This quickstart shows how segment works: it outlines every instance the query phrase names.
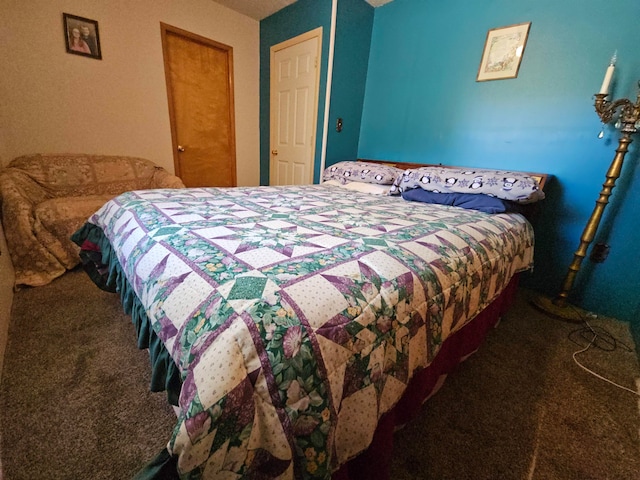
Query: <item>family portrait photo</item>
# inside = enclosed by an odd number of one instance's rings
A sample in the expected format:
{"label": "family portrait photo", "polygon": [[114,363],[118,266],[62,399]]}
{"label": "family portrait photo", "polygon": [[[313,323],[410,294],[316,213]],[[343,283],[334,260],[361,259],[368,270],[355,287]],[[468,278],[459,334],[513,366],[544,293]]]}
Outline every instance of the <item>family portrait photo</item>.
{"label": "family portrait photo", "polygon": [[63,13],[63,21],[67,53],[75,54],[97,59],[102,59],[101,54],[97,21],[65,13]]}

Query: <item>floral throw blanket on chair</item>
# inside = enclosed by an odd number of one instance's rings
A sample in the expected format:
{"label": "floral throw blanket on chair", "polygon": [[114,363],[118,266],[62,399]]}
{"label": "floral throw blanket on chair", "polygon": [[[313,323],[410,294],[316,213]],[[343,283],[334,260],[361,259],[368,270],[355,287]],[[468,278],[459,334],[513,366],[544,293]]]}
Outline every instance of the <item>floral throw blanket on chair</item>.
{"label": "floral throw blanket on chair", "polygon": [[156,188],[184,188],[180,179],[148,160],[134,157],[73,154],[36,154],[18,157],[0,171],[0,198],[2,202],[2,219],[8,247],[15,272],[15,285],[41,286],[49,283],[79,263],[79,248],[70,240],[70,236],[97,210],[108,200],[126,191]]}

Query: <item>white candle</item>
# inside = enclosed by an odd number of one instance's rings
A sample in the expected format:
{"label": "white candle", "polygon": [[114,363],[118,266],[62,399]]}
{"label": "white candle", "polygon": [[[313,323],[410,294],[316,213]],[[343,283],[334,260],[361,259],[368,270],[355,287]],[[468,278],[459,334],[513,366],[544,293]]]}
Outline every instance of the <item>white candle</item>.
{"label": "white candle", "polygon": [[609,65],[606,71],[604,79],[599,92],[601,94],[609,94],[609,88],[612,77],[614,73],[617,56],[617,50],[612,57]]}
{"label": "white candle", "polygon": [[599,93],[602,94],[608,94],[609,92],[609,88],[612,77],[614,72],[615,66],[613,65],[609,65],[606,71],[604,79]]}

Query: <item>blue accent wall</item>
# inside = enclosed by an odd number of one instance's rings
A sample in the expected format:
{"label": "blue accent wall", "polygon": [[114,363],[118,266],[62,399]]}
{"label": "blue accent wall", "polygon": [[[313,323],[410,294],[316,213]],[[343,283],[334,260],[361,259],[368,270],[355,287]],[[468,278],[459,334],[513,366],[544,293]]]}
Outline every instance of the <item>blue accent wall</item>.
{"label": "blue accent wall", "polygon": [[270,68],[270,48],[284,41],[319,27],[323,27],[322,40],[322,58],[320,76],[317,129],[314,179],[319,177],[321,153],[327,79],[327,63],[329,48],[332,0],[299,0],[289,6],[270,16],[260,22],[260,185],[269,185],[269,167],[270,159],[269,146]]}
{"label": "blue accent wall", "polygon": [[[619,58],[612,90],[613,98],[636,98],[640,67],[639,1],[635,0],[608,2],[601,0],[495,0],[488,2],[425,0],[396,0],[375,10],[358,153],[358,157],[467,166],[480,166],[542,172],[554,175],[534,225],[537,237],[534,272],[525,278],[525,285],[552,296],[558,292],[600,191],[618,143],[619,133],[608,125],[604,139],[596,138],[602,126],[593,107],[594,95],[599,89],[610,58],[616,49]],[[634,328],[640,327],[640,231],[639,227],[640,179],[637,146],[634,142],[592,245],[601,241],[612,246],[607,261],[596,265],[585,258],[569,301],[595,312],[632,322]],[[475,82],[488,29],[528,22],[533,22],[517,79]],[[633,137],[640,145],[640,134]]]}
{"label": "blue accent wall", "polygon": [[[363,105],[374,16],[374,8],[363,0],[338,0],[333,71],[327,143],[326,167],[339,161],[357,158]],[[343,128],[341,132],[336,131],[337,118],[343,118]]]}
{"label": "blue accent wall", "polygon": [[[338,0],[333,70],[326,154],[326,166],[345,159],[357,159],[362,113],[374,16],[374,8],[363,0]],[[260,63],[260,118],[261,132],[260,181],[263,186],[269,183],[269,103],[270,47],[318,27],[323,26],[323,42],[316,144],[314,181],[318,182],[321,175],[321,160],[330,35],[332,0],[300,0],[262,21],[260,25]],[[343,128],[340,133],[335,130],[337,118],[343,118]]]}
{"label": "blue accent wall", "polygon": [[[552,175],[534,225],[536,233],[535,270],[524,277],[524,285],[552,297],[559,291],[618,145],[619,132],[607,125],[604,139],[597,139],[602,126],[593,107],[594,95],[599,89],[610,58],[617,49],[618,61],[611,97],[636,99],[640,77],[639,30],[640,4],[637,0],[562,0],[495,0],[488,2],[425,0],[396,0],[372,11],[364,0],[339,0],[326,165],[354,157],[545,172]],[[603,264],[584,259],[569,301],[591,311],[629,321],[640,337],[640,231],[637,227],[640,201],[639,134],[635,138],[593,243],[609,243],[612,252]],[[324,28],[316,161],[316,181],[319,175],[331,10],[331,0],[300,0],[261,22],[261,184],[269,183],[269,47],[320,25]],[[488,29],[532,21],[532,26],[517,79],[475,82]],[[344,118],[344,132],[335,132],[336,117]]]}

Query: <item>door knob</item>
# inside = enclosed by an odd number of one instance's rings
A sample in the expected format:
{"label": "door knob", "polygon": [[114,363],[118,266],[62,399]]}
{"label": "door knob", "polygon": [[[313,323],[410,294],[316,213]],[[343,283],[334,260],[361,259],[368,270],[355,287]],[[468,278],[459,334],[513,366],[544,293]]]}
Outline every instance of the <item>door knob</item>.
{"label": "door knob", "polygon": [[184,152],[185,150],[186,149],[182,146],[180,145],[179,144],[177,148],[178,152]]}
{"label": "door knob", "polygon": [[275,149],[271,151],[272,155],[278,155],[278,151]]}

